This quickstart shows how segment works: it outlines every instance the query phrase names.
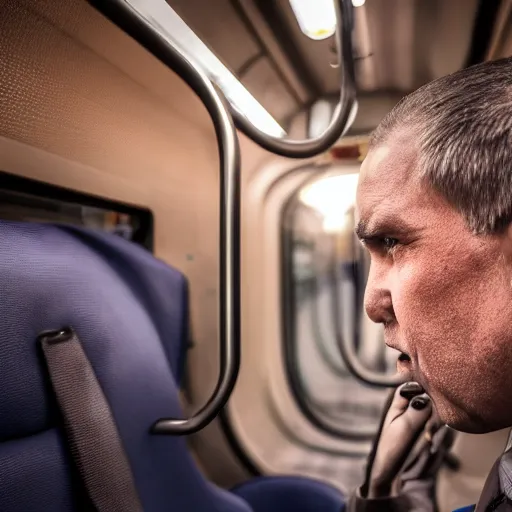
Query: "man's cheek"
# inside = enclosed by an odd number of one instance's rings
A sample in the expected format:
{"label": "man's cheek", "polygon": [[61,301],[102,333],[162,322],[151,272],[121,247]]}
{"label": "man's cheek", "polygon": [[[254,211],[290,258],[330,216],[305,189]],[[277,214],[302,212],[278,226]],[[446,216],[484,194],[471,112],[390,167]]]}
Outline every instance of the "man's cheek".
{"label": "man's cheek", "polygon": [[[432,355],[442,349],[446,341],[446,334],[450,329],[450,325],[453,321],[452,314],[453,310],[450,306],[452,299],[447,291],[440,291],[443,287],[437,285],[430,280],[422,279],[423,275],[411,269],[403,273],[392,293],[393,306],[398,325],[398,331],[404,345],[412,357],[422,357],[430,361]],[[429,362],[423,361],[429,366]],[[440,294],[444,293],[444,297]]]}
{"label": "man's cheek", "polygon": [[422,321],[428,313],[429,306],[433,301],[436,294],[433,283],[429,283],[421,269],[414,265],[408,265],[397,269],[391,281],[391,287],[392,301],[396,317],[399,324],[404,326],[408,323]]}
{"label": "man's cheek", "polygon": [[428,319],[446,311],[446,305],[453,301],[456,290],[453,285],[455,279],[453,274],[445,272],[435,265],[435,258],[417,259],[410,263],[405,263],[397,267],[392,282],[393,303],[396,309],[404,311],[406,316],[413,320]]}

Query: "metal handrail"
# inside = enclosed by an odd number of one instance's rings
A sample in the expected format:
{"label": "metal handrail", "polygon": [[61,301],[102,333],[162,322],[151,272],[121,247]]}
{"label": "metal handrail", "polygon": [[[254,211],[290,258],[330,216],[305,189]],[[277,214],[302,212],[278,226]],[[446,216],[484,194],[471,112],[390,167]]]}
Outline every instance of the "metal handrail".
{"label": "metal handrail", "polygon": [[154,29],[151,24],[124,0],[89,0],[91,4],[114,23],[137,41],[163,63],[178,73],[197,95],[201,99],[212,119],[217,137],[220,160],[220,260],[219,299],[220,303],[219,320],[220,369],[216,387],[206,404],[189,419],[165,418],[159,419],[152,427],[152,432],[156,434],[183,435],[195,433],[211,422],[225,405],[235,385],[240,365],[240,171],[240,156],[239,143],[233,121],[227,110],[227,103],[220,92],[199,66],[194,63],[178,48],[174,46]]}
{"label": "metal handrail", "polygon": [[352,21],[350,0],[337,0],[335,4],[337,20],[337,47],[344,66],[340,66],[342,78],[340,100],[330,125],[319,138],[306,141],[290,141],[269,136],[256,128],[227,102],[224,96],[201,68],[190,59],[186,53],[158,31],[149,21],[126,0],[88,0],[94,7],[145,48],[164,64],[178,73],[203,102],[213,122],[220,156],[220,184],[219,303],[219,346],[220,370],[216,387],[205,405],[189,419],[161,418],[151,427],[154,434],[183,435],[195,433],[210,423],[219,413],[231,395],[239,373],[241,345],[240,338],[240,151],[234,121],[227,111],[231,110],[237,126],[253,140],[268,150],[281,155],[296,158],[304,158],[314,156],[328,149],[343,134],[355,103],[355,91],[352,55]]}
{"label": "metal handrail", "polygon": [[356,104],[356,97],[355,74],[353,63],[353,47],[352,42],[353,20],[352,4],[351,0],[334,0],[336,16],[336,31],[335,35],[336,47],[340,60],[338,68],[340,72],[340,97],[329,125],[321,135],[315,138],[301,141],[281,138],[266,134],[255,126],[242,114],[234,106],[230,105],[232,114],[236,125],[240,130],[256,143],[265,149],[273,153],[290,158],[310,158],[326,151],[339,140],[349,127],[349,121]]}

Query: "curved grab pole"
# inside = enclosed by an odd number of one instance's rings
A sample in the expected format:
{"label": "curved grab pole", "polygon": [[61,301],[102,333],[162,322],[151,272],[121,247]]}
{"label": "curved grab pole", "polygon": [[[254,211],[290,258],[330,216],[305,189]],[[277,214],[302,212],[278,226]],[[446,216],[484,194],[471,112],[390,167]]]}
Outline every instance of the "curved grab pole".
{"label": "curved grab pole", "polygon": [[236,382],[240,365],[240,279],[239,275],[240,261],[239,238],[240,198],[240,154],[237,136],[232,120],[226,109],[226,102],[204,72],[164,38],[141,16],[123,0],[88,0],[92,5],[143,46],[166,65],[177,72],[202,100],[212,119],[217,137],[220,157],[220,302],[219,321],[220,373],[216,387],[208,401],[195,415],[188,419],[162,418],[151,427],[154,434],[185,435],[199,431],[214,419],[227,402]]}
{"label": "curved grab pole", "polygon": [[266,134],[253,125],[244,115],[231,106],[231,112],[237,127],[251,139],[266,150],[279,155],[291,158],[310,158],[326,151],[338,141],[348,127],[348,123],[356,104],[356,97],[355,74],[353,66],[353,52],[352,37],[353,17],[351,0],[333,0],[335,5],[336,19],[336,46],[340,61],[340,98],[332,119],[329,125],[321,135],[315,138],[302,141],[283,139]]}
{"label": "curved grab pole", "polygon": [[334,317],[335,329],[335,333],[341,355],[346,366],[353,375],[365,384],[375,387],[396,387],[404,382],[402,378],[398,375],[390,376],[384,376],[368,369],[360,362],[349,339],[343,335],[340,323],[340,315],[341,305],[338,288],[338,278],[335,259],[333,258],[331,269],[331,282],[333,283],[332,292],[332,313]]}

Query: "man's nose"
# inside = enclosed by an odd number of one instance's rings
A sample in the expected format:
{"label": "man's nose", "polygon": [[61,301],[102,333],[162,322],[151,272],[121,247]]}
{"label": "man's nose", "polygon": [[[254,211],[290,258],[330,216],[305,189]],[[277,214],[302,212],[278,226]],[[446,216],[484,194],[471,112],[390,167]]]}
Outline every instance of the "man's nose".
{"label": "man's nose", "polygon": [[389,288],[386,284],[385,276],[377,274],[372,268],[370,271],[366,288],[364,301],[365,309],[370,319],[376,323],[388,323],[394,320],[394,313],[391,293]]}

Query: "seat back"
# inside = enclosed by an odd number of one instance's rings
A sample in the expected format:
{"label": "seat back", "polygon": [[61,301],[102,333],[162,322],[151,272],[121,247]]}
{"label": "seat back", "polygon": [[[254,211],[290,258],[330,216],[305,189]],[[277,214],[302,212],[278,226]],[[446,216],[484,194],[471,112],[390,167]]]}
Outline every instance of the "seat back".
{"label": "seat back", "polygon": [[183,276],[141,248],[116,236],[73,227],[0,221],[0,508],[1,512],[79,511],[84,491],[70,456],[63,432],[61,421],[37,339],[40,332],[71,326],[77,334],[109,404],[127,455],[144,512],[206,511],[245,512],[250,510],[245,502],[205,481],[189,455],[183,438],[152,435],[149,428],[160,417],[181,417],[176,378],[187,337],[187,285]]}

